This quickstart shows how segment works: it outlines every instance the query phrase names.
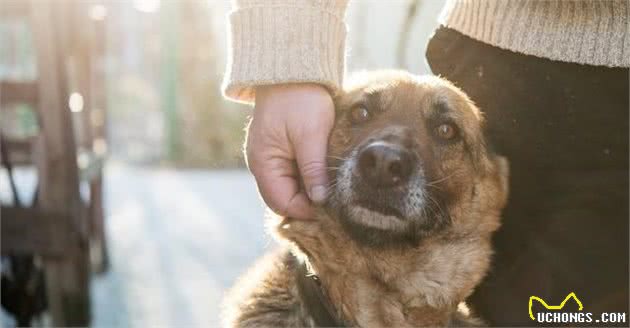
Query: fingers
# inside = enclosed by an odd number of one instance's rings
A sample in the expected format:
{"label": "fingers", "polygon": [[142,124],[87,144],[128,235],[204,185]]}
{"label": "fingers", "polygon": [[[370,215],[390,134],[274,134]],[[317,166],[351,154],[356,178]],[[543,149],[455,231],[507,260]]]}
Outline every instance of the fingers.
{"label": "fingers", "polygon": [[314,211],[306,194],[300,190],[297,178],[297,172],[292,162],[288,160],[280,158],[266,159],[263,165],[257,166],[255,161],[249,165],[256,179],[260,194],[267,205],[275,212],[280,215],[301,219],[311,219],[314,215]]}
{"label": "fingers", "polygon": [[326,158],[328,138],[330,128],[326,126],[316,128],[308,134],[308,138],[301,138],[295,142],[295,150],[298,167],[306,190],[311,200],[316,203],[321,203],[325,201],[327,193],[327,179]]}

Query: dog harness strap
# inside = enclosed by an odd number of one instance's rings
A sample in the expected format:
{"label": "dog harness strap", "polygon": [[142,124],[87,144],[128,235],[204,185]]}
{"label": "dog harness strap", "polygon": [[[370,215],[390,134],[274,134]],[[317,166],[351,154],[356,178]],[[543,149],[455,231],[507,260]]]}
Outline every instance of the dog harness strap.
{"label": "dog harness strap", "polygon": [[318,277],[310,273],[309,272],[306,263],[300,263],[298,259],[295,259],[298,266],[296,272],[296,280],[299,293],[301,299],[314,321],[316,326],[321,327],[348,327],[337,315],[329,299],[322,288]]}

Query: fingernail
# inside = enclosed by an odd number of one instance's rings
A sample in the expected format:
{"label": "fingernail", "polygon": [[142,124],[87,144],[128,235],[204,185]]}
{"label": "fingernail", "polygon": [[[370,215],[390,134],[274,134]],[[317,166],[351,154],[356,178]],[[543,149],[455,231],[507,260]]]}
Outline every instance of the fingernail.
{"label": "fingernail", "polygon": [[320,186],[315,186],[311,188],[311,191],[309,195],[312,201],[316,203],[320,203],[324,201],[326,198],[326,189],[324,186],[318,185]]}

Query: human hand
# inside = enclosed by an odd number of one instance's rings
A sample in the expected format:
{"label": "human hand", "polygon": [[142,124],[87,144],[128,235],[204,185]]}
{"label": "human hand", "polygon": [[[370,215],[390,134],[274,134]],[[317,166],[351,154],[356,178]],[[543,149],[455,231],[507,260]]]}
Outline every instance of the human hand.
{"label": "human hand", "polygon": [[254,114],[248,130],[246,145],[247,164],[255,178],[262,198],[271,209],[278,214],[301,219],[308,219],[314,216],[312,202],[319,203],[325,201],[327,190],[326,154],[329,134],[333,126],[335,114],[333,100],[327,89],[317,84],[302,83],[298,84],[269,85],[257,87]]}

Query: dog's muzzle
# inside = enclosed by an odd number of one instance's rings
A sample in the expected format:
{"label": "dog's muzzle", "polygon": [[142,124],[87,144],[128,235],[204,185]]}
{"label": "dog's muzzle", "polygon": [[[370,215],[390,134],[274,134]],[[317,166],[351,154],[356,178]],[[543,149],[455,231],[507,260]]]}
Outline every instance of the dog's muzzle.
{"label": "dog's muzzle", "polygon": [[339,206],[343,208],[349,218],[359,224],[385,230],[398,229],[404,229],[406,224],[422,215],[425,204],[425,180],[420,160],[415,146],[405,128],[399,127],[392,127],[388,129],[376,132],[363,143],[354,149],[339,166],[336,179],[335,198]]}
{"label": "dog's muzzle", "polygon": [[336,167],[335,183],[328,204],[338,215],[343,226],[355,239],[371,245],[396,244],[402,242],[414,242],[434,229],[441,226],[448,221],[439,198],[427,182],[419,145],[413,140],[405,128],[393,126],[381,131],[376,131],[361,144],[356,146]]}

